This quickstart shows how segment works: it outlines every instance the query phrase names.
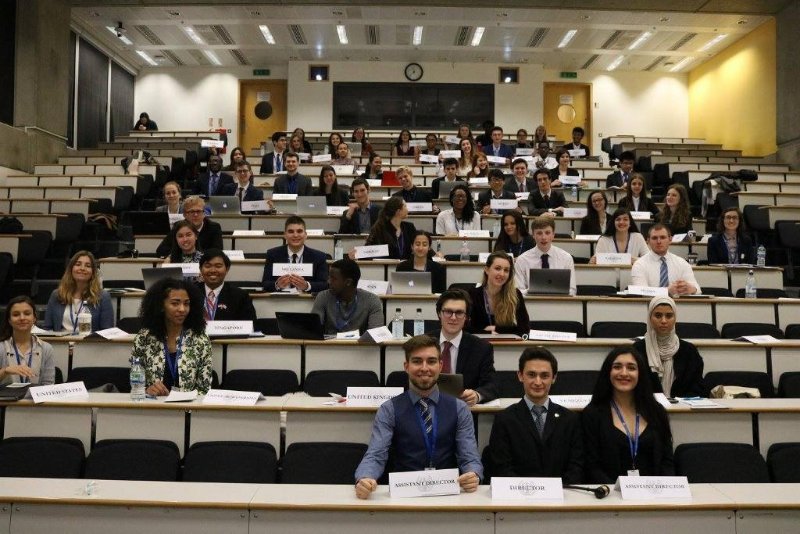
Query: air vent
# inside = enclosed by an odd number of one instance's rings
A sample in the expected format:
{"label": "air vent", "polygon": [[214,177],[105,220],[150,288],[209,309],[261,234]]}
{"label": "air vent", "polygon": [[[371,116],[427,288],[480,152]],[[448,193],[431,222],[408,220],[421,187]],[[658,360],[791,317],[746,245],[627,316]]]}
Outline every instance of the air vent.
{"label": "air vent", "polygon": [[223,44],[219,36],[213,29],[212,25],[193,25],[194,30],[204,43],[210,45],[218,45]]}
{"label": "air vent", "polygon": [[535,30],[533,34],[527,44],[527,48],[528,47],[534,48],[539,46],[548,32],[548,28],[540,28]]}
{"label": "air vent", "polygon": [[378,25],[367,25],[365,28],[365,33],[366,43],[370,45],[376,45],[380,44],[380,33]]}
{"label": "air vent", "polygon": [[191,49],[187,51],[195,61],[199,65],[207,66],[211,64],[207,57],[199,50],[195,49]]}
{"label": "air vent", "polygon": [[288,28],[293,42],[297,45],[303,45],[307,44],[307,42],[303,32],[301,26],[297,25],[289,25]]}
{"label": "air vent", "polygon": [[698,35],[695,33],[687,33],[673,45],[668,49],[671,51],[676,51],[686,44],[691,40]]}
{"label": "air vent", "polygon": [[582,70],[586,70],[590,68],[599,57],[599,55],[593,55],[582,65],[580,69]]}
{"label": "air vent", "polygon": [[182,66],[185,64],[184,63],[176,54],[171,51],[167,50],[161,50],[162,54],[171,61],[174,65],[178,66]]}
{"label": "air vent", "polygon": [[250,65],[250,63],[241,52],[240,50],[236,49],[232,50],[230,50],[231,55],[235,58],[239,65]]}
{"label": "air vent", "polygon": [[212,25],[211,28],[214,33],[218,38],[221,43],[228,45],[236,44],[227,30],[224,26],[220,25]]}
{"label": "air vent", "polygon": [[457,46],[466,46],[468,43],[472,28],[468,26],[460,26],[457,31],[454,44]]}
{"label": "air vent", "polygon": [[139,25],[133,27],[150,43],[154,45],[164,45],[163,41],[147,26]]}
{"label": "air vent", "polygon": [[412,28],[408,25],[398,25],[395,29],[396,45],[401,46],[406,46],[411,44]]}
{"label": "air vent", "polygon": [[601,45],[601,49],[617,49],[619,48],[614,46],[624,32],[619,30],[617,30]]}
{"label": "air vent", "polygon": [[657,67],[665,58],[666,60],[666,56],[659,56],[649,65],[643,70],[647,71],[651,71]]}

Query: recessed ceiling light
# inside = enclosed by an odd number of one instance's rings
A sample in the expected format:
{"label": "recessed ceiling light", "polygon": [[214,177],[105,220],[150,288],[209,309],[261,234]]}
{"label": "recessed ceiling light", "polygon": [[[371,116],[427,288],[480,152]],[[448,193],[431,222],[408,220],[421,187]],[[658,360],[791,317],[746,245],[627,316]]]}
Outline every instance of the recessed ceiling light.
{"label": "recessed ceiling light", "polygon": [[607,67],[607,71],[612,71],[619,67],[626,57],[622,55],[620,56],[619,56]]}
{"label": "recessed ceiling light", "polygon": [[559,43],[557,48],[563,48],[567,46],[577,33],[577,29],[572,29],[567,31]]}
{"label": "recessed ceiling light", "polygon": [[422,41],[423,27],[424,26],[415,26],[413,33],[412,39],[412,43],[415,47],[416,46],[420,45]]}
{"label": "recessed ceiling light", "polygon": [[701,52],[707,51],[726,38],[728,34],[720,34],[715,37],[709,41],[702,47],[698,50]]}
{"label": "recessed ceiling light", "polygon": [[212,64],[219,66],[223,65],[222,64],[221,62],[214,52],[210,50],[203,50],[203,52]]}
{"label": "recessed ceiling light", "polygon": [[347,45],[349,41],[347,36],[346,29],[344,25],[337,25],[336,27],[339,40],[341,45]]}
{"label": "recessed ceiling light", "polygon": [[647,40],[652,36],[652,33],[648,31],[644,31],[628,48],[629,50],[633,50],[637,48],[643,44]]}
{"label": "recessed ceiling light", "polygon": [[475,47],[480,45],[481,40],[485,31],[485,27],[476,27],[471,42],[471,46]]}
{"label": "recessed ceiling light", "polygon": [[680,70],[692,61],[693,61],[694,58],[690,57],[686,57],[671,68],[670,67],[670,72],[675,72]]}
{"label": "recessed ceiling light", "polygon": [[276,42],[270,30],[267,25],[259,25],[259,28],[265,40],[268,44],[274,45]]}
{"label": "recessed ceiling light", "polygon": [[204,44],[203,40],[191,26],[184,26],[183,28],[185,32],[189,37],[192,41],[199,45]]}
{"label": "recessed ceiling light", "polygon": [[152,66],[157,66],[157,62],[150,57],[146,52],[137,49],[136,53],[149,64]]}

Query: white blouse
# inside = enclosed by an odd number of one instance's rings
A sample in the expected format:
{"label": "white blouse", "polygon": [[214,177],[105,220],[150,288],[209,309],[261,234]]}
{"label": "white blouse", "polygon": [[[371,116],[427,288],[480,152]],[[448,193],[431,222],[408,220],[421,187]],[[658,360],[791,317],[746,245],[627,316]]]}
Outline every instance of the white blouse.
{"label": "white blouse", "polygon": [[481,230],[480,214],[475,211],[472,221],[469,223],[461,220],[457,220],[451,208],[440,212],[437,217],[436,222],[436,235],[458,235],[460,230]]}

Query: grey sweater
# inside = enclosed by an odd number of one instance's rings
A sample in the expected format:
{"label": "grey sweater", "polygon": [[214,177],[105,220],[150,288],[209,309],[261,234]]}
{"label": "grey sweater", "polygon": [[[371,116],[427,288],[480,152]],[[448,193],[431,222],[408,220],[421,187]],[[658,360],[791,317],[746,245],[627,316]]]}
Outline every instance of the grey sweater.
{"label": "grey sweater", "polygon": [[357,289],[355,299],[346,307],[337,307],[337,300],[329,290],[320,291],[316,296],[312,311],[320,316],[325,334],[334,334],[358,329],[362,334],[368,329],[379,327],[385,325],[381,302],[378,296],[365,290]]}

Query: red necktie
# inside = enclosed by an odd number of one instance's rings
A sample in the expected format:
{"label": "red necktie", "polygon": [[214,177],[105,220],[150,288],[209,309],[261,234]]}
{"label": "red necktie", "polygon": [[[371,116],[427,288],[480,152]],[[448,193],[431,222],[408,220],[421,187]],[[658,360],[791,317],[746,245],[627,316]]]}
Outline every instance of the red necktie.
{"label": "red necktie", "polygon": [[442,369],[442,373],[450,374],[452,372],[451,367],[451,351],[452,343],[448,341],[444,341],[441,356],[443,364]]}

